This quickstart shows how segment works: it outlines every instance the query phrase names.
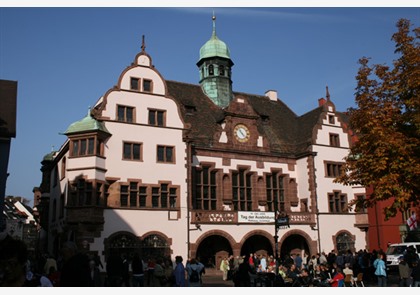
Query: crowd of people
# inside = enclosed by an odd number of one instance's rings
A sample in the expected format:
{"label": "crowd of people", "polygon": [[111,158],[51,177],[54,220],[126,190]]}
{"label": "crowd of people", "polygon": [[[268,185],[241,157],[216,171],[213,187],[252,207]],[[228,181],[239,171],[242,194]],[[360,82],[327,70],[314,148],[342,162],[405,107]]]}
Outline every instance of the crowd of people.
{"label": "crowd of people", "polygon": [[[0,286],[33,287],[37,286],[48,287],[100,287],[104,286],[117,287],[197,287],[202,286],[202,277],[206,271],[205,266],[197,258],[189,259],[184,263],[182,256],[176,256],[174,262],[168,257],[154,256],[143,258],[137,252],[129,255],[123,253],[111,252],[104,267],[98,255],[86,251],[82,251],[72,242],[67,242],[62,245],[59,257],[55,258],[51,255],[43,255],[37,259],[30,256],[23,241],[7,237],[0,242]],[[232,280],[235,286],[242,287],[270,286],[317,287],[336,287],[343,286],[345,276],[350,274],[353,279],[349,285],[354,285],[356,276],[361,273],[364,282],[370,285],[383,287],[387,286],[386,255],[382,250],[369,252],[365,250],[338,252],[331,250],[327,255],[324,251],[310,256],[305,252],[298,252],[289,254],[277,261],[275,257],[261,253],[251,253],[247,255],[235,257],[231,255],[222,259],[218,267],[224,281]],[[409,248],[404,256],[400,258],[398,272],[400,286],[420,287],[420,265],[419,258],[413,248]]]}
{"label": "crowd of people", "polygon": [[[346,274],[350,279],[347,286],[366,285],[382,287],[387,287],[388,274],[386,270],[386,253],[381,250],[374,250],[370,253],[366,250],[360,250],[354,253],[350,250],[338,253],[332,249],[328,254],[322,252],[309,256],[306,252],[287,255],[278,261],[271,255],[252,253],[248,256],[236,257],[231,256],[224,259],[219,267],[223,274],[223,279],[232,279],[236,286],[270,286],[337,287],[344,286]],[[409,248],[401,260],[399,267],[399,287],[411,286],[415,287],[420,286],[420,268],[419,257],[415,252],[414,248]]]}

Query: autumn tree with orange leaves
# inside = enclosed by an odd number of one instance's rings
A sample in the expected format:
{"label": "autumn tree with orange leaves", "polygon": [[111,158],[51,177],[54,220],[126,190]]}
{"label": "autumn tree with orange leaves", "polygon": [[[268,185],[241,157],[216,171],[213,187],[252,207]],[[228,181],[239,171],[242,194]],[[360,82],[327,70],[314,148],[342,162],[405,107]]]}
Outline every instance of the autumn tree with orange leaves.
{"label": "autumn tree with orange leaves", "polygon": [[393,63],[393,68],[383,65],[369,65],[369,58],[364,57],[359,60],[360,66],[356,77],[357,83],[355,97],[357,108],[349,108],[350,125],[357,139],[345,161],[344,173],[334,181],[346,185],[360,185],[373,188],[373,194],[365,199],[359,199],[352,201],[356,208],[372,207],[375,203],[393,198],[394,202],[384,209],[386,220],[396,215],[398,211],[403,212],[420,204],[420,75],[420,28],[416,28],[411,31],[411,24],[409,20],[402,19],[397,22],[398,31],[391,37],[396,45],[395,53],[398,57]]}

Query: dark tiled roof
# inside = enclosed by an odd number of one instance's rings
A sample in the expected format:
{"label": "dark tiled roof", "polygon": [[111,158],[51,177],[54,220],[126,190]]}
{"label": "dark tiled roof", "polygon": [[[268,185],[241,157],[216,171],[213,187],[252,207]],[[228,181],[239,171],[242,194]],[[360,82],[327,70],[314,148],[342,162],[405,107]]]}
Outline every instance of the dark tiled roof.
{"label": "dark tiled roof", "polygon": [[[325,108],[319,107],[299,117],[285,104],[281,100],[272,101],[266,96],[257,95],[238,92],[234,92],[235,96],[239,95],[247,99],[254,110],[260,117],[258,121],[258,131],[262,134],[269,140],[271,152],[292,156],[292,157],[307,151],[312,142],[313,127],[320,123],[320,117]],[[200,85],[196,85],[172,81],[166,81],[169,95],[179,102],[182,115],[185,123],[190,124],[191,128],[190,137],[194,138],[194,142],[205,146],[210,144],[214,133],[220,129],[219,125],[225,117],[225,111],[214,104],[203,92]]]}

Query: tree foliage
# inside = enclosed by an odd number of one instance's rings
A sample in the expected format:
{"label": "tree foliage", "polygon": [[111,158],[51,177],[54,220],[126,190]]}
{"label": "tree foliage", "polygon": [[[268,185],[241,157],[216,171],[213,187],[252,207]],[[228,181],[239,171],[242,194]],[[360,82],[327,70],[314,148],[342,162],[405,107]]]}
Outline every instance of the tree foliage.
{"label": "tree foliage", "polygon": [[410,31],[412,25],[409,20],[401,19],[397,23],[398,31],[391,37],[396,45],[395,53],[398,57],[393,63],[393,68],[383,65],[369,65],[369,58],[364,57],[359,60],[360,67],[356,77],[357,83],[355,97],[357,107],[349,109],[350,126],[356,136],[356,140],[344,165],[345,172],[334,181],[347,185],[361,185],[372,188],[373,192],[366,200],[359,199],[352,202],[357,207],[371,207],[377,202],[393,198],[394,202],[384,209],[385,219],[395,216],[398,211],[405,212],[408,208],[419,206],[420,196],[420,80],[420,28],[416,28]]}

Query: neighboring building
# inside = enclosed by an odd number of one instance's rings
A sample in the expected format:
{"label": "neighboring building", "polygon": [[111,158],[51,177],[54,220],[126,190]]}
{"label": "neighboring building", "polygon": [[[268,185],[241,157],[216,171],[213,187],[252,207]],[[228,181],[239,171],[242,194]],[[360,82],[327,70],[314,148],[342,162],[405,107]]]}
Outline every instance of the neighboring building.
{"label": "neighboring building", "polygon": [[29,252],[33,253],[37,250],[38,230],[38,225],[36,219],[36,213],[32,208],[25,204],[24,198],[18,197],[13,197],[9,196],[5,198],[4,207],[2,212],[2,216],[6,221],[6,227],[5,232],[10,236],[17,239],[23,240],[27,244]]}
{"label": "neighboring building", "polygon": [[[353,212],[347,203],[355,198],[366,198],[366,188],[345,186],[332,182],[339,173],[352,141],[352,133],[348,128],[346,115],[335,108],[327,89],[325,98],[320,99],[317,108],[299,117],[277,97],[277,92],[271,90],[262,95],[232,91],[232,74],[233,62],[227,45],[216,36],[214,19],[211,39],[202,46],[197,64],[200,72],[199,85],[165,80],[153,65],[151,56],[146,52],[144,39],[134,62],[121,73],[117,85],[107,91],[94,105],[84,118],[70,125],[64,133],[67,139],[59,150],[47,154],[42,161],[43,180],[36,192],[48,214],[45,251],[58,254],[61,243],[69,238],[90,251],[98,253],[106,259],[111,251],[131,253],[138,250],[143,256],[160,255],[199,257],[203,263],[217,265],[222,257],[228,255],[247,255],[252,252],[262,252],[284,256],[293,251],[305,251],[311,255],[321,251],[366,249],[368,221],[366,212]],[[276,235],[274,221],[276,215],[287,216],[289,225],[282,226]]]}
{"label": "neighboring building", "polygon": [[[8,167],[11,139],[16,137],[16,117],[17,95],[17,81],[1,80],[0,78],[0,212],[3,212],[7,178],[8,176]],[[0,235],[6,230],[6,223],[4,217],[0,214]]]}

